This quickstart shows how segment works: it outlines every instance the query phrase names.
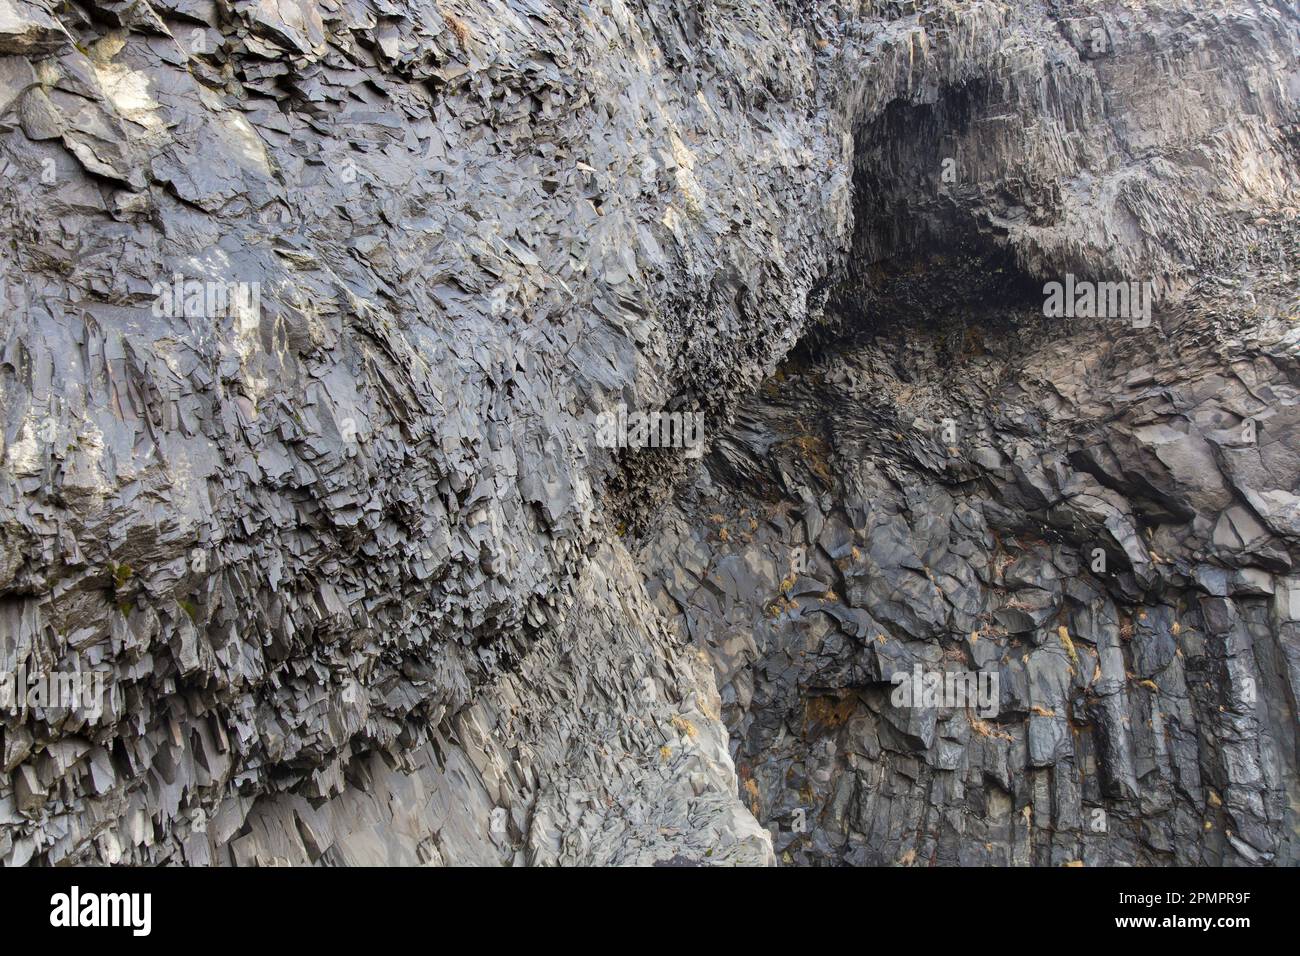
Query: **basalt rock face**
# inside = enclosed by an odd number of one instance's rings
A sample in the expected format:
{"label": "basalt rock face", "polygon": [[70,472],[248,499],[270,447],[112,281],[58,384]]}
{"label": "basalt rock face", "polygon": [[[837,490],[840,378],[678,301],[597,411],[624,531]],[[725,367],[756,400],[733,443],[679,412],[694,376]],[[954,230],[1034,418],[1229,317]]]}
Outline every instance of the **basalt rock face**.
{"label": "basalt rock face", "polygon": [[[880,3],[214,2],[61,3],[0,0],[0,212],[11,240],[0,251],[0,673],[106,673],[103,708],[31,705],[4,710],[0,759],[0,858],[6,862],[369,863],[1293,862],[1295,855],[1299,453],[1294,309],[1298,18],[1288,3]],[[1042,318],[1042,283],[1066,277],[1146,283],[1158,299],[1149,327]],[[709,455],[600,448],[597,418],[618,407],[705,413]],[[998,673],[997,713],[892,705],[890,675],[913,666]]]}
{"label": "basalt rock face", "polygon": [[[830,351],[797,356],[760,395],[745,403],[694,483],[682,492],[641,556],[656,576],[658,601],[714,660],[746,799],[787,863],[960,865],[1292,864],[1296,861],[1297,695],[1300,690],[1300,581],[1295,564],[1296,481],[1300,473],[1300,401],[1295,372],[1300,340],[1292,321],[1239,319],[1240,298],[1202,287],[1157,330],[1136,331],[1098,320],[1067,329],[1032,306],[989,308],[987,298],[930,311],[909,303],[911,325],[859,332]],[[927,698],[917,675],[979,681],[973,695]],[[1256,287],[1294,294],[1271,279]]]}

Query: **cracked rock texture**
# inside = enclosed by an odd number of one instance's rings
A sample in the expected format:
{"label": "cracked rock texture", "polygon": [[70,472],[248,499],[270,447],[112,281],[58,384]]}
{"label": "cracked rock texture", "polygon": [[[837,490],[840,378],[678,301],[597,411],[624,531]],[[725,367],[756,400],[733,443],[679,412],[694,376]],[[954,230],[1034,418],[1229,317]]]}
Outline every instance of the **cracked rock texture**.
{"label": "cracked rock texture", "polygon": [[[746,799],[787,863],[960,865],[1295,864],[1297,857],[1297,698],[1300,694],[1300,576],[1295,565],[1300,451],[1299,329],[1271,320],[1234,321],[1218,287],[1200,289],[1156,331],[1117,333],[1101,320],[1067,331],[1035,311],[958,302],[931,312],[909,305],[907,328],[873,329],[814,356],[796,355],[718,440],[703,472],[665,513],[642,558],[656,576],[657,599],[714,661]],[[994,675],[992,707],[966,699],[897,707],[892,676],[924,671]],[[1255,441],[1242,440],[1246,420],[1256,421]]]}
{"label": "cracked rock texture", "polygon": [[[1289,2],[928,2],[389,0],[0,0],[0,583],[0,673],[106,673],[103,708],[36,706],[0,710],[0,859],[9,864],[659,863],[1294,863],[1296,854],[1300,487],[1295,279],[1300,22]],[[1152,283],[1159,303],[1150,327],[1042,318],[1041,284],[1065,276]],[[889,706],[889,671],[912,662],[999,672],[999,716]],[[618,406],[704,412],[710,455],[598,448],[597,416]]]}

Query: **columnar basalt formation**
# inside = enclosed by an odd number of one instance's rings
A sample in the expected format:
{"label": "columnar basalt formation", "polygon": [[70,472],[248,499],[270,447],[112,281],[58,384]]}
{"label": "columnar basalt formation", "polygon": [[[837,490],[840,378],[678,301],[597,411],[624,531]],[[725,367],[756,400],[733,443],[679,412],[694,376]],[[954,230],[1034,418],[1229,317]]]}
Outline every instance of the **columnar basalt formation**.
{"label": "columnar basalt formation", "polygon": [[[101,674],[107,689],[93,707],[46,699],[0,706],[0,858],[6,863],[1093,863],[1293,863],[1296,853],[1300,481],[1295,278],[1300,21],[1281,0],[1087,2],[367,0],[0,0],[0,441],[0,675]],[[998,716],[891,704],[889,678],[912,664],[999,674]],[[615,407],[705,415],[708,455],[602,448],[596,423]],[[1067,280],[1140,286],[1154,305],[1145,319],[1044,317],[1043,284]]]}

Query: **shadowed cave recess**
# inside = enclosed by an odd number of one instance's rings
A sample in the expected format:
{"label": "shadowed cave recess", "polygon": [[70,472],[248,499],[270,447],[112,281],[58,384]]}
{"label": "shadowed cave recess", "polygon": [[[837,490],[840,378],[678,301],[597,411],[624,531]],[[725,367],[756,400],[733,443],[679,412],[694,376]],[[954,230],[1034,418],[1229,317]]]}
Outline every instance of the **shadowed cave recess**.
{"label": "shadowed cave recess", "polygon": [[[1296,509],[1297,469],[1295,332],[1276,345],[1257,337],[1261,318],[1294,317],[1297,240],[1293,213],[1242,220],[1248,256],[1218,235],[1191,253],[1201,269],[1166,272],[1152,319],[1045,317],[1043,283],[1070,273],[1102,282],[1121,278],[1104,253],[1017,244],[1008,226],[1056,221],[1068,196],[1019,157],[1005,157],[994,189],[963,189],[954,156],[999,158],[989,133],[1008,104],[994,82],[979,77],[939,89],[921,106],[898,101],[855,130],[854,237],[844,269],[827,284],[825,311],[757,392],[739,402],[702,464],[653,515],[635,550],[661,609],[714,666],[744,802],[770,834],[782,865],[1295,865],[1299,792],[1297,781]],[[894,688],[916,672],[995,676],[992,702],[899,706]],[[1256,510],[1265,487],[1280,489],[1287,508]]]}
{"label": "shadowed cave recess", "polygon": [[[485,0],[92,3],[0,0],[0,214],[12,239],[0,253],[0,673],[102,672],[105,705],[0,709],[0,859],[7,865],[1295,865],[1300,854],[1300,333],[1295,270],[1300,254],[1300,19],[1287,1],[909,0]],[[601,448],[597,423],[616,408],[703,415],[703,451]],[[181,316],[156,308],[156,286],[174,278],[259,284],[254,315]],[[1138,288],[1123,315],[1067,318],[1044,307],[1050,283]],[[969,675],[990,699],[897,701],[897,674]]]}

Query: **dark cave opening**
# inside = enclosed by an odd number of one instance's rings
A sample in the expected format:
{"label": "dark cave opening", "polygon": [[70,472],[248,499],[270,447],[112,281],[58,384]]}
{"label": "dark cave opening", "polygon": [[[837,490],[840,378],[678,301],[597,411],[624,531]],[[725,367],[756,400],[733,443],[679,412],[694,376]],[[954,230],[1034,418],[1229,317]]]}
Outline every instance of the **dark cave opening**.
{"label": "dark cave opening", "polygon": [[[1236,556],[1211,536],[1148,438],[1147,422],[1167,415],[1156,392],[1128,394],[1125,370],[1153,361],[1177,369],[1181,360],[1157,332],[1050,319],[1044,315],[1042,278],[1027,272],[999,230],[978,222],[941,188],[929,158],[941,154],[944,123],[968,124],[982,95],[976,86],[930,107],[893,107],[858,140],[853,255],[825,291],[824,318],[807,329],[767,381],[735,408],[700,469],[677,489],[669,523],[678,554],[656,554],[655,531],[640,539],[646,565],[686,563],[700,579],[696,592],[662,579],[684,633],[713,659],[745,802],[773,835],[779,859],[788,864],[1058,864],[1071,860],[1150,864],[1289,858],[1294,849],[1276,828],[1289,814],[1283,789],[1259,783],[1258,799],[1231,782],[1238,770],[1205,743],[1254,719],[1285,742],[1287,713],[1256,716],[1233,672],[1250,670],[1286,701],[1268,598],[1245,583],[1208,598],[1195,578],[1208,554],[1230,566],[1252,563],[1283,571],[1278,552]],[[895,707],[889,678],[908,667],[999,675],[999,712],[988,719],[967,706],[919,712]],[[1190,777],[1217,796],[1231,789],[1254,842],[1226,840],[1223,820],[1181,838],[1188,817],[1208,812]],[[1214,649],[1225,625],[1258,648],[1235,660]],[[1045,815],[1042,830],[1020,828],[1036,812]]]}
{"label": "dark cave opening", "polygon": [[[809,294],[809,320],[794,343],[756,391],[772,390],[793,370],[814,366],[826,355],[874,341],[885,356],[906,342],[924,340],[934,344],[941,369],[951,369],[984,350],[984,342],[1018,342],[1037,325],[1042,305],[1041,282],[1024,271],[999,229],[977,220],[966,204],[972,198],[960,184],[948,184],[948,160],[961,153],[976,121],[989,109],[990,90],[984,80],[975,78],[941,88],[930,102],[893,101],[877,118],[854,128],[855,157],[852,181],[853,236],[849,252]],[[690,466],[671,451],[645,449],[620,454],[606,484],[616,529],[635,538],[652,531],[657,508],[688,475]],[[705,403],[716,428],[710,430],[709,443],[735,426],[734,417],[744,396],[710,395]],[[696,407],[706,396],[678,395],[668,407]]]}

